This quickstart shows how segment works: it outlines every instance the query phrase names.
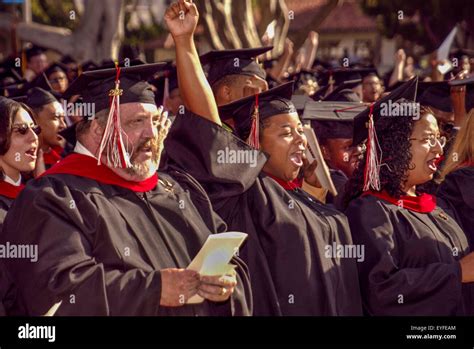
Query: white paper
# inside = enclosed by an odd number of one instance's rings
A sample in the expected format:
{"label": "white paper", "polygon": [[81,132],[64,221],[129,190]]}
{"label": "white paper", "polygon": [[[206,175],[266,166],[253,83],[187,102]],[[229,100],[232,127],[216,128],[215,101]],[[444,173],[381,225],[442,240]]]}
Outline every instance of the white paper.
{"label": "white paper", "polygon": [[[240,232],[227,232],[225,233],[215,234],[209,235],[206,241],[187,269],[193,270],[198,272],[202,275],[210,276],[215,275],[224,275],[229,273],[233,270],[235,266],[230,264],[229,263],[247,237],[247,234]],[[186,302],[189,304],[201,303],[204,299],[198,295],[195,295]]]}
{"label": "white paper", "polygon": [[452,65],[448,60],[451,47],[456,35],[457,31],[457,27],[455,26],[443,42],[439,47],[437,51],[437,60],[441,62],[445,61],[447,61],[441,64],[438,64],[437,68],[440,73],[444,74],[451,70],[452,69]]}

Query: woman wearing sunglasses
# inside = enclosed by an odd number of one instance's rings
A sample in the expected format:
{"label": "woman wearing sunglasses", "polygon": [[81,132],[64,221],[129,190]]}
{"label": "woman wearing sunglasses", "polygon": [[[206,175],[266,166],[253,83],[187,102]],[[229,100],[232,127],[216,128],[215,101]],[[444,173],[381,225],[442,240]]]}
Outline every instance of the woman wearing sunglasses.
{"label": "woman wearing sunglasses", "polygon": [[[30,109],[26,106],[20,103],[10,99],[0,97],[0,230],[8,210],[16,197],[23,188],[21,172],[32,172],[35,168],[37,155],[39,127],[35,123]],[[0,258],[0,315],[5,315],[9,305],[14,297],[15,292],[10,283],[8,276]]]}
{"label": "woman wearing sunglasses", "polygon": [[[416,115],[386,115],[373,108],[374,128],[368,112],[355,120],[354,143],[368,138],[367,150],[350,183],[349,193],[352,200],[345,212],[348,218],[355,243],[365,246],[365,260],[358,264],[364,310],[367,315],[384,316],[447,316],[472,314],[471,296],[474,279],[474,254],[469,252],[468,242],[462,228],[439,206],[444,206],[442,201],[431,195],[419,192],[418,186],[431,180],[436,170],[447,141],[440,133],[436,119],[429,110],[422,110]],[[416,86],[416,79],[399,88],[410,98],[410,87]],[[398,104],[399,97],[389,96],[380,102],[385,105],[389,99]],[[379,161],[374,157],[377,152]]]}

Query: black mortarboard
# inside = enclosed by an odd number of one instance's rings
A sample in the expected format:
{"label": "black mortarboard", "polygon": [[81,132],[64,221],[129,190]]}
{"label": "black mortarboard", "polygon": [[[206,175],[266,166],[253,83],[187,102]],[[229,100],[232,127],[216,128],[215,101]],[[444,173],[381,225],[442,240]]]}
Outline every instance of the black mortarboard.
{"label": "black mortarboard", "polygon": [[[291,100],[293,91],[293,82],[286,83],[258,94],[258,115],[259,123],[270,117],[275,115],[296,112],[296,109]],[[219,107],[219,113],[222,120],[233,118],[235,123],[235,129],[238,136],[242,139],[247,139],[252,127],[253,116],[257,97],[256,95],[252,95]]]}
{"label": "black mortarboard", "polygon": [[367,123],[369,119],[369,116],[371,109],[376,130],[379,131],[383,130],[384,126],[386,125],[385,121],[391,121],[396,122],[401,119],[390,115],[385,116],[381,115],[381,111],[387,108],[389,102],[394,103],[400,100],[416,101],[417,95],[418,77],[416,76],[398,87],[389,94],[377,101],[360,113],[354,118],[354,129],[353,144],[356,145],[360,143],[367,138],[368,132]]}
{"label": "black mortarboard", "polygon": [[47,77],[49,78],[51,74],[55,73],[56,72],[61,72],[66,73],[69,69],[65,64],[58,62],[51,64],[44,72]]}
{"label": "black mortarboard", "polygon": [[2,63],[0,67],[0,86],[6,86],[14,84],[18,84],[27,81],[22,78],[22,77],[18,71],[12,66],[11,66],[7,63]]}
{"label": "black mortarboard", "polygon": [[324,101],[330,101],[351,102],[361,102],[360,96],[355,93],[352,89],[361,83],[361,79],[356,79],[354,80],[349,80],[345,81],[335,88],[332,92],[322,99]]}
{"label": "black mortarboard", "polygon": [[8,95],[12,97],[26,95],[30,89],[35,87],[39,87],[56,95],[53,91],[53,89],[46,76],[44,73],[40,73],[39,75],[34,78],[31,82],[28,82],[9,86],[5,89],[8,91]]}
{"label": "black mortarboard", "polygon": [[60,62],[64,64],[77,63],[76,60],[74,60],[70,55],[66,55],[61,58]]}
{"label": "black mortarboard", "polygon": [[319,88],[311,97],[314,101],[319,101],[323,99],[328,90],[330,86],[331,85],[326,85],[324,86]]}
{"label": "black mortarboard", "polygon": [[432,107],[446,112],[452,112],[452,107],[450,93],[450,86],[447,81],[438,81],[434,82],[418,82],[418,95],[419,97],[418,101],[421,105],[426,106]]}
{"label": "black mortarboard", "polygon": [[[115,78],[117,73],[115,68],[105,69],[88,71],[81,74],[70,86],[63,96],[68,98],[74,95],[82,94],[83,103],[95,103],[95,111],[96,113],[110,106],[110,102],[109,91],[114,89],[115,85]],[[135,102],[155,104],[155,98],[150,84],[145,81],[167,64],[165,63],[154,63],[120,68],[120,87],[123,91],[120,97],[120,103],[122,104]]]}
{"label": "black mortarboard", "polygon": [[323,86],[330,84],[337,86],[341,84],[346,81],[360,80],[361,83],[363,77],[370,73],[376,72],[376,70],[372,68],[337,68],[335,69],[329,69],[323,72],[321,75],[320,85]]}
{"label": "black mortarboard", "polygon": [[211,51],[201,56],[200,59],[203,66],[208,65],[207,74],[207,78],[211,86],[224,77],[228,75],[255,75],[263,79],[266,79],[266,73],[256,60],[258,56],[274,48],[270,45],[269,47],[265,47],[245,49],[235,49],[229,50]]}
{"label": "black mortarboard", "polygon": [[312,101],[306,103],[302,118],[302,119],[311,121],[311,125],[315,131],[319,140],[338,138],[343,138],[352,139],[353,135],[353,123],[354,117],[364,110],[366,106],[358,102],[329,102],[325,101],[317,102]]}
{"label": "black mortarboard", "polygon": [[458,79],[449,81],[449,85],[452,86],[457,86],[466,85],[466,91],[465,100],[466,108],[466,112],[469,112],[473,107],[474,109],[474,76],[471,77],[463,79]]}
{"label": "black mortarboard", "polygon": [[90,60],[88,60],[80,65],[82,73],[83,72],[84,72],[96,69],[98,68],[98,65],[94,62]]}
{"label": "black mortarboard", "polygon": [[156,105],[162,105],[164,101],[164,96],[174,90],[178,88],[178,79],[176,66],[174,65],[172,61],[167,61],[165,66],[162,69],[163,73],[157,78],[153,79],[148,82],[154,86],[155,86],[158,91],[155,95]]}
{"label": "black mortarboard", "polygon": [[25,51],[26,57],[28,61],[33,57],[36,56],[40,55],[45,53],[45,49],[41,47],[33,45],[33,46]]}
{"label": "black mortarboard", "polygon": [[38,108],[51,103],[59,101],[51,94],[51,93],[39,87],[35,87],[28,91],[26,103],[29,107],[34,108]]}

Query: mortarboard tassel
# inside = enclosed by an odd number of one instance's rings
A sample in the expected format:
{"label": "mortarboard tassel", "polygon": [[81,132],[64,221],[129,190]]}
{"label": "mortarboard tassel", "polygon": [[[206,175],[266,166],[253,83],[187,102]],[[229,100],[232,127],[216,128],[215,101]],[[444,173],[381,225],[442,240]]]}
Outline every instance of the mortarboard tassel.
{"label": "mortarboard tassel", "polygon": [[254,110],[252,114],[252,121],[251,126],[250,133],[247,139],[247,144],[248,144],[256,149],[260,149],[259,140],[259,109],[258,98],[258,94],[256,94],[255,97],[255,105]]}
{"label": "mortarboard tassel", "polygon": [[165,101],[169,96],[169,74],[167,71],[165,74],[164,86],[163,101],[163,107],[165,103]]}
{"label": "mortarboard tassel", "polygon": [[374,125],[373,112],[374,104],[372,103],[370,107],[369,117],[367,125],[368,126],[368,130],[367,151],[365,168],[364,175],[364,185],[363,190],[364,192],[370,190],[371,188],[377,191],[381,190],[380,189],[380,160],[378,155],[378,151],[381,151]]}
{"label": "mortarboard tassel", "polygon": [[123,91],[120,87],[120,82],[119,78],[121,69],[116,62],[116,69],[115,88],[109,91],[109,95],[111,98],[110,110],[107,121],[107,124],[102,137],[99,149],[98,160],[98,165],[100,165],[100,160],[105,151],[108,166],[112,166],[118,168],[126,168],[131,167],[130,156],[126,150],[123,142],[119,108],[120,104],[120,95],[122,95]]}

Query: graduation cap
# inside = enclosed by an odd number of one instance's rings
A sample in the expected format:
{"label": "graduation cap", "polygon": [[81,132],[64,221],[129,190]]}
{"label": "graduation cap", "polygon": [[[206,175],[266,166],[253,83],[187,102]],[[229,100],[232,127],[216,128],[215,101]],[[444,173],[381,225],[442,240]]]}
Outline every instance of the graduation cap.
{"label": "graduation cap", "polygon": [[49,78],[51,74],[55,73],[56,72],[61,72],[66,73],[69,69],[65,64],[58,62],[54,62],[56,63],[51,64],[44,72],[47,77]]}
{"label": "graduation cap", "polygon": [[[95,103],[95,113],[110,107],[109,98],[109,91],[114,89],[117,71],[114,67],[109,69],[104,69],[87,71],[81,74],[69,87],[64,93],[64,97],[68,98],[74,95],[81,95],[84,103]],[[120,96],[120,104],[135,102],[150,103],[154,104],[154,95],[150,85],[146,81],[152,75],[163,68],[167,63],[154,63],[120,68],[120,88],[123,90]]]}
{"label": "graduation cap", "polygon": [[98,68],[99,66],[94,62],[90,60],[88,60],[80,65],[80,70],[83,72],[93,70]]}
{"label": "graduation cap", "polygon": [[418,101],[421,105],[426,106],[432,107],[446,112],[452,112],[453,110],[451,102],[450,91],[450,86],[448,81],[437,81],[433,82],[418,82]]}
{"label": "graduation cap", "polygon": [[266,47],[243,49],[222,50],[218,51],[212,51],[200,56],[200,58],[202,65],[209,65],[207,76],[209,82],[211,86],[224,77],[228,75],[242,75],[257,76],[265,80],[267,74],[260,66],[256,59],[260,55],[273,49],[273,46]]}
{"label": "graduation cap", "polygon": [[145,64],[128,67],[119,67],[118,65],[114,68],[89,71],[82,74],[75,80],[64,94],[67,98],[74,95],[82,95],[83,103],[94,103],[96,113],[107,108],[110,109],[104,132],[99,149],[98,160],[99,165],[102,155],[106,155],[107,165],[117,167],[126,168],[131,166],[130,157],[124,145],[122,138],[122,131],[120,122],[119,111],[120,104],[133,103],[140,103],[155,104],[155,97],[150,84],[146,82],[148,78],[164,67],[167,63],[157,63],[153,64]]}
{"label": "graduation cap", "polygon": [[358,102],[344,102],[322,101],[318,102],[312,101],[306,103],[302,118],[304,120],[309,120],[313,129],[314,129],[318,138],[322,140],[326,139],[343,138],[352,139],[353,135],[353,121],[356,115],[363,111],[367,107],[363,104]]}
{"label": "graduation cap", "polygon": [[343,83],[347,81],[353,81],[360,80],[359,83],[361,83],[363,78],[367,75],[371,73],[376,73],[376,70],[373,68],[338,68],[334,69],[328,69],[321,74],[320,86],[333,85],[338,86]]}
{"label": "graduation cap", "polygon": [[163,73],[160,77],[153,79],[149,81],[152,85],[156,87],[158,91],[164,91],[161,93],[156,93],[155,99],[157,105],[162,105],[164,101],[165,97],[169,96],[169,93],[175,89],[179,88],[178,83],[178,79],[176,66],[174,65],[172,61],[168,61],[162,69]]}
{"label": "graduation cap", "polygon": [[5,88],[7,90],[8,96],[13,97],[27,95],[28,91],[33,88],[38,87],[50,92],[57,97],[59,97],[59,94],[55,93],[44,72],[37,76],[30,82],[22,83],[9,86]]}
{"label": "graduation cap", "polygon": [[361,83],[361,79],[356,79],[354,80],[349,80],[345,81],[338,86],[329,94],[322,99],[324,101],[331,101],[352,102],[361,102],[360,96],[351,89],[355,87]]}
{"label": "graduation cap", "polygon": [[238,136],[242,139],[246,139],[246,142],[257,149],[259,148],[259,137],[258,133],[259,127],[259,123],[272,116],[282,114],[297,112],[295,107],[291,100],[293,92],[293,82],[286,83],[253,96],[249,96],[219,107],[219,115],[223,121],[233,117],[235,124],[235,129]]}
{"label": "graduation cap", "polygon": [[34,57],[45,53],[46,51],[44,48],[34,45],[33,46],[25,51],[27,61],[30,61],[32,57]]}
{"label": "graduation cap", "polygon": [[405,122],[412,119],[417,115],[405,115],[398,117],[394,116],[387,109],[389,105],[405,103],[414,103],[417,99],[418,75],[394,90],[388,95],[373,103],[363,111],[354,117],[354,122],[353,145],[358,145],[367,138],[367,146],[366,163],[364,177],[364,185],[363,190],[366,191],[372,188],[376,190],[380,190],[380,183],[379,176],[381,164],[381,160],[379,154],[378,134],[393,123],[401,122]]}
{"label": "graduation cap", "polygon": [[73,59],[70,55],[66,55],[62,57],[60,61],[63,64],[69,64],[73,63],[77,64],[77,61]]}
{"label": "graduation cap", "polygon": [[465,98],[466,108],[466,112],[469,112],[473,107],[474,109],[474,76],[471,77],[463,79],[460,79],[452,80],[448,82],[450,86],[457,86],[466,85],[466,94]]}
{"label": "graduation cap", "polygon": [[45,105],[56,102],[58,101],[53,94],[39,87],[34,87],[28,92],[26,102],[27,105],[32,108],[39,108],[44,106]]}
{"label": "graduation cap", "polygon": [[0,86],[3,86],[2,87],[26,82],[26,80],[20,75],[16,69],[12,67],[7,66],[5,67],[1,67],[0,70]]}

